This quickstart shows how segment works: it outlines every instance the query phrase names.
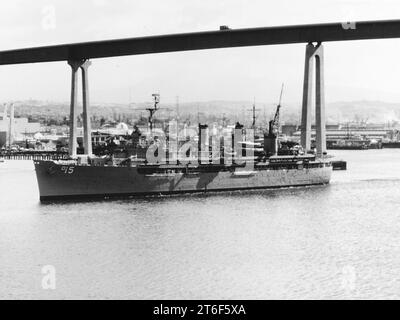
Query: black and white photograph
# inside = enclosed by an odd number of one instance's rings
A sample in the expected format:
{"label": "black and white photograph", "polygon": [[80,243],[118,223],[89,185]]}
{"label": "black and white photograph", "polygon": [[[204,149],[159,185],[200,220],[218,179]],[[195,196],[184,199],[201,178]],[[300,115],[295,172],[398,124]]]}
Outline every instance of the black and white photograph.
{"label": "black and white photograph", "polygon": [[[0,300],[111,300],[154,301],[145,318],[163,319],[216,316],[243,319],[252,313],[244,301],[309,300],[383,300],[400,298],[400,1],[390,0],[212,0],[33,0],[4,0],[0,1]],[[192,307],[184,301],[199,302]]]}

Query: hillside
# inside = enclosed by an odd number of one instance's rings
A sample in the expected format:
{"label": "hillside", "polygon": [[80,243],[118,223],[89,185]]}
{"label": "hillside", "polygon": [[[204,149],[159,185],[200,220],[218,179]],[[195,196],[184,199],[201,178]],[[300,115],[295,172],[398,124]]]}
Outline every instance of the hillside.
{"label": "hillside", "polygon": [[[353,101],[349,102],[341,102],[327,103],[326,108],[327,122],[346,122],[351,121],[375,123],[386,123],[389,121],[400,121],[400,103],[388,103],[380,101]],[[239,120],[249,122],[251,121],[252,113],[252,101],[205,101],[197,102],[180,103],[179,108],[180,119],[199,119],[203,121],[211,117],[218,118],[224,117],[233,121]],[[16,116],[28,117],[33,120],[42,119],[68,119],[69,115],[69,103],[34,101],[29,101],[21,101],[15,103],[15,108]],[[117,119],[130,119],[134,121],[140,118],[140,116],[146,117],[148,113],[144,108],[152,106],[150,102],[144,103],[133,103],[129,105],[115,104],[91,104],[91,115],[97,118],[104,118],[108,120]],[[283,105],[281,111],[281,120],[287,123],[297,123],[300,118],[301,105],[288,103]],[[274,103],[256,103],[257,115],[258,121],[266,121],[273,117],[276,107]],[[175,117],[177,108],[175,104],[160,103],[160,110],[156,114],[156,118],[163,119],[170,117]]]}

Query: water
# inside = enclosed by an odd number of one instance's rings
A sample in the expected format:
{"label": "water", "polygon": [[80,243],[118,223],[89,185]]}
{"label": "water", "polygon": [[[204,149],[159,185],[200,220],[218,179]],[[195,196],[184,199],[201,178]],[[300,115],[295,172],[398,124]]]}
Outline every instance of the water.
{"label": "water", "polygon": [[[40,204],[32,163],[28,161],[10,161],[0,164],[0,298],[22,299],[86,298],[157,299],[224,299],[327,298],[400,298],[400,150],[385,149],[361,151],[335,151],[337,158],[348,160],[348,170],[334,172],[330,186],[259,191],[153,198],[145,200],[126,200],[76,203]],[[56,272],[56,290],[42,289],[42,266],[53,265]]]}

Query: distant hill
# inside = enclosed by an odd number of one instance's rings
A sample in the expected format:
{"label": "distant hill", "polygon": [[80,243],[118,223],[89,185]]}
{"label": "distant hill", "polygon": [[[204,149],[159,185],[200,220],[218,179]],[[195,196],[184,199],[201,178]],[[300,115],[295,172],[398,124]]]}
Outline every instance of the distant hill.
{"label": "distant hill", "polygon": [[[374,123],[385,123],[389,121],[396,121],[400,122],[400,103],[388,103],[380,101],[350,101],[346,102],[341,102],[327,103],[326,108],[327,122],[345,122],[352,121]],[[197,117],[198,115],[203,117],[210,116],[223,117],[235,119],[244,119],[248,122],[251,121],[252,113],[251,111],[253,102],[249,101],[202,101],[200,102],[182,102],[179,106],[179,112],[181,119],[187,117]],[[56,118],[69,117],[69,104],[66,102],[48,102],[30,100],[17,102],[15,108],[17,116]],[[113,118],[118,119],[121,115],[130,118],[135,119],[148,114],[145,108],[151,106],[151,102],[133,103],[129,105],[117,104],[91,104],[91,115],[98,117]],[[281,113],[281,120],[287,123],[298,123],[300,119],[301,109],[301,104],[287,103],[282,106]],[[275,103],[261,103],[256,103],[257,115],[258,121],[267,121],[273,117],[276,107]],[[175,104],[160,103],[160,111],[155,115],[161,119],[169,116],[174,117],[177,109]]]}
{"label": "distant hill", "polygon": [[327,114],[329,118],[335,121],[351,121],[353,120],[358,122],[362,121],[372,123],[386,123],[390,121],[400,122],[400,103],[390,103],[379,101],[353,101],[351,102],[338,102],[327,104]]}

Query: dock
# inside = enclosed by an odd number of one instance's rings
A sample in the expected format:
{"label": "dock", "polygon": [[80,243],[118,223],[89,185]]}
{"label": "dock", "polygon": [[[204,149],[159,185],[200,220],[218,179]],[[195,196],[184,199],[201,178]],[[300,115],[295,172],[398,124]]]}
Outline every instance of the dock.
{"label": "dock", "polygon": [[51,151],[25,151],[21,152],[10,152],[0,153],[0,159],[7,160],[66,160],[70,157],[69,156],[67,152]]}

